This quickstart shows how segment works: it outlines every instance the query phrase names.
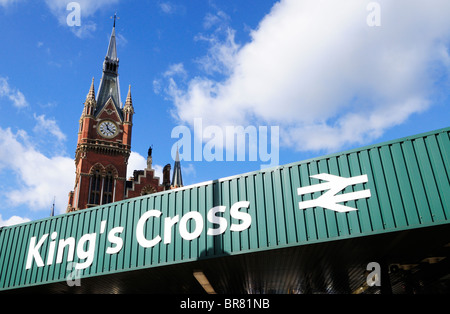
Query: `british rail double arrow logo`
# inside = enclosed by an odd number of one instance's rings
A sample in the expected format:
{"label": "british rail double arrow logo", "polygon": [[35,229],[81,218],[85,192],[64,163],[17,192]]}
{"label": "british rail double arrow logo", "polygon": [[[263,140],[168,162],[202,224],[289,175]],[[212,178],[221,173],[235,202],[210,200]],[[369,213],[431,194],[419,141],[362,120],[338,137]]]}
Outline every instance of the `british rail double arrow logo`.
{"label": "british rail double arrow logo", "polygon": [[362,183],[367,183],[368,179],[367,175],[363,175],[355,177],[346,178],[323,173],[309,177],[319,179],[326,182],[306,187],[302,187],[297,190],[299,196],[316,192],[329,190],[316,199],[299,202],[299,208],[303,209],[315,207],[320,207],[342,213],[358,210],[354,208],[340,204],[339,203],[371,197],[370,189],[355,192],[338,194],[339,192],[343,191],[346,187]]}

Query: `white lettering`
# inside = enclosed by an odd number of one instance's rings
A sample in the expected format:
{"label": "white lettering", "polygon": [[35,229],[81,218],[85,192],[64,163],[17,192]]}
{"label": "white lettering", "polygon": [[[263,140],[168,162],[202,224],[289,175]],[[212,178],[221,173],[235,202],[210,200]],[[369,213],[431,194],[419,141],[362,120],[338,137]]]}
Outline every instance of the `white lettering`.
{"label": "white lettering", "polygon": [[381,26],[381,7],[379,3],[377,2],[369,2],[367,6],[367,11],[371,11],[367,17],[366,21],[368,26],[372,27],[377,26]]}
{"label": "white lettering", "polygon": [[[55,231],[50,234],[43,234],[39,240],[35,236],[30,239],[26,265],[26,269],[31,269],[34,260],[37,267],[48,266],[54,264],[56,255],[56,264],[62,263],[64,257],[67,262],[73,262],[76,255],[81,262],[73,263],[76,271],[92,266],[96,254],[102,254],[102,252],[96,252],[96,245],[98,233],[91,233],[82,235],[76,244],[76,237],[71,237],[57,240],[58,235]],[[135,234],[138,244],[145,248],[151,248],[162,242],[167,245],[171,244],[176,229],[183,240],[192,241],[201,235],[206,225],[205,219],[200,212],[195,211],[187,212],[182,216],[164,217],[163,228],[160,221],[155,221],[155,225],[161,225],[163,237],[155,233],[152,239],[147,238],[152,226],[147,224],[151,218],[160,219],[163,212],[153,209],[144,213],[137,222]],[[230,215],[226,218],[222,215],[227,211],[227,206],[216,206],[208,210],[206,220],[211,224],[207,231],[207,236],[217,236],[226,232],[229,225],[229,231],[243,231],[250,227],[252,220],[251,214],[241,210],[250,208],[250,201],[238,201],[230,207]],[[107,234],[108,246],[107,244],[105,254],[116,254],[121,251],[124,245],[124,241],[121,236],[124,231],[124,227],[120,226],[111,229]],[[102,220],[99,225],[99,234],[106,232],[107,222]],[[67,277],[68,281],[77,273],[74,272]],[[44,265],[44,250],[48,254]],[[45,250],[42,248],[49,239]],[[71,271],[72,267],[67,269]],[[177,228],[173,227],[178,224]]]}
{"label": "white lettering", "polygon": [[54,239],[55,240],[57,236],[57,232],[53,232],[51,235],[51,240],[53,240],[54,241],[50,242],[49,249],[49,251],[47,259],[47,265],[51,265],[53,262],[55,250],[56,241],[55,243]]}
{"label": "white lettering", "polygon": [[44,263],[40,254],[39,251],[44,242],[48,236],[48,234],[44,234],[37,244],[36,245],[36,241],[37,237],[33,237],[30,239],[30,243],[28,253],[26,268],[27,269],[31,268],[32,263],[33,259],[34,258],[38,267],[40,267],[44,266]]}
{"label": "white lettering", "polygon": [[188,299],[186,300],[181,301],[180,306],[181,309],[207,309],[209,313],[210,312],[214,306],[214,301],[200,301],[190,300],[190,298],[186,298]]}
{"label": "white lettering", "polygon": [[[256,126],[247,126],[244,130],[244,126],[226,126],[226,139],[225,137],[226,145],[226,161],[234,161],[234,147],[236,147],[237,161],[245,161],[246,143],[246,135],[248,135],[248,140],[249,148],[248,146],[249,161],[257,161],[257,144],[258,140]],[[236,136],[236,145],[234,141]]]}
{"label": "white lettering", "polygon": [[266,126],[260,126],[259,129],[260,136],[259,145],[259,154],[261,161],[265,162],[270,161],[270,164],[260,165],[261,169],[277,166],[279,163],[279,126],[271,126],[271,153],[268,152],[268,143],[267,139],[268,133]]}
{"label": "white lettering", "polygon": [[[179,230],[181,237],[186,240],[192,240],[200,236],[200,235],[203,230],[203,218],[201,214],[197,212],[189,212],[183,216],[180,221]],[[189,219],[194,219],[195,221],[195,228],[193,232],[189,232],[187,228],[187,223]]]}
{"label": "white lettering", "polygon": [[371,262],[367,265],[366,269],[367,271],[371,271],[368,275],[366,279],[366,282],[369,287],[376,286],[381,286],[381,268],[379,263],[375,262]]}
{"label": "white lettering", "polygon": [[67,11],[71,11],[67,16],[66,21],[68,26],[81,26],[81,8],[79,3],[77,2],[71,2],[67,4],[66,9]]}
{"label": "white lettering", "polygon": [[113,248],[114,247],[108,247],[106,251],[107,254],[115,254],[119,252],[122,249],[123,245],[123,240],[121,237],[117,236],[114,235],[117,233],[122,233],[124,229],[124,227],[118,227],[111,229],[111,230],[108,235],[108,239],[111,243],[117,245]]}
{"label": "white lettering", "polygon": [[204,157],[206,161],[223,161],[223,134],[222,129],[218,126],[209,126],[205,128],[203,137],[210,140],[205,144],[203,152]]}
{"label": "white lettering", "polygon": [[[77,269],[84,269],[88,267],[92,264],[94,258],[95,248],[96,237],[96,233],[91,233],[93,234],[86,234],[81,237],[78,243],[77,248],[77,256],[81,259],[86,259],[86,261],[82,263],[77,263],[76,268]],[[84,250],[85,245],[87,242],[87,250]]]}
{"label": "white lettering", "polygon": [[76,269],[77,264],[72,262],[68,262],[70,263],[67,263],[67,267],[66,270],[70,272],[69,273],[66,279],[66,282],[69,287],[77,286],[81,286],[80,274],[80,270],[78,269]]}
{"label": "white lettering", "polygon": [[69,237],[69,238],[65,240],[63,239],[60,240],[58,246],[58,252],[57,256],[56,263],[62,263],[62,259],[64,251],[65,246],[69,245],[69,250],[67,258],[67,261],[73,261],[74,254],[75,248],[75,238],[73,237]]}
{"label": "white lettering", "polygon": [[144,233],[144,228],[145,224],[150,217],[160,217],[162,213],[160,211],[156,210],[150,210],[143,214],[139,220],[136,227],[136,237],[138,242],[142,247],[147,248],[153,247],[161,241],[161,237],[159,235],[155,237],[155,238],[151,240],[147,240]]}
{"label": "white lettering", "polygon": [[[279,126],[270,126],[270,154],[269,151],[269,126],[260,126],[258,129],[252,125],[246,127],[229,125],[224,127],[216,125],[210,125],[203,128],[202,118],[195,118],[193,126],[193,135],[188,127],[184,126],[177,126],[172,130],[171,137],[180,139],[172,145],[171,153],[173,159],[175,159],[176,151],[182,148],[181,159],[187,161],[200,161],[204,160],[209,162],[214,161],[233,161],[236,153],[236,161],[245,161],[246,153],[248,150],[249,161],[257,161],[258,153],[261,161],[271,163],[261,165],[261,169],[269,167],[277,166],[279,162]],[[191,155],[192,135],[193,137],[193,147],[194,153],[193,160]],[[205,144],[203,148],[203,141]]]}
{"label": "white lettering", "polygon": [[233,231],[241,231],[245,230],[250,227],[252,220],[251,215],[247,213],[241,212],[238,210],[241,208],[248,208],[250,204],[250,202],[246,201],[236,202],[231,208],[230,211],[230,215],[234,218],[240,220],[242,220],[242,223],[238,225],[234,224],[231,225],[230,230]]}
{"label": "white lettering", "polygon": [[214,236],[219,235],[225,232],[228,224],[226,219],[222,217],[216,216],[216,213],[221,212],[225,212],[226,208],[226,206],[216,206],[209,210],[207,216],[208,221],[214,224],[218,224],[220,226],[217,228],[209,228],[207,232],[208,235]]}
{"label": "white lettering", "polygon": [[194,161],[202,161],[202,135],[203,133],[202,118],[195,118],[194,121]]}
{"label": "white lettering", "polygon": [[175,159],[176,154],[177,150],[178,147],[179,151],[179,154],[180,160],[189,161],[191,161],[191,133],[188,127],[184,126],[177,126],[172,130],[171,134],[171,138],[179,138],[180,134],[182,135],[182,138],[175,143],[172,147],[171,154],[171,155],[174,161]]}

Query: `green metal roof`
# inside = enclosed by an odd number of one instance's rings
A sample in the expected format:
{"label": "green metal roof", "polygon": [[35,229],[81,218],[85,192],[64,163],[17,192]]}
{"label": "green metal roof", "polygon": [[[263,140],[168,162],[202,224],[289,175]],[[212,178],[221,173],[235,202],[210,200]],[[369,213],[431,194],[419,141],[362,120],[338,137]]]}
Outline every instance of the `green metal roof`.
{"label": "green metal roof", "polygon": [[[349,247],[333,240],[353,239],[362,252],[366,252],[367,239],[398,231],[410,231],[421,227],[448,226],[450,213],[450,127],[440,130],[340,153],[172,190],[1,229],[0,234],[0,290],[55,283],[65,286],[66,278],[74,271],[70,264],[72,255],[75,265],[79,265],[81,280],[94,285],[102,280],[124,282],[127,278],[136,278],[141,274],[167,273],[167,269],[182,269],[188,267],[208,267],[204,261],[216,265],[229,261],[243,265],[252,265],[261,258],[271,260],[271,266],[261,267],[262,274],[271,267],[282,266],[287,274],[297,274],[299,269],[288,262],[291,257],[294,262],[302,259],[306,243],[315,247],[327,247],[328,253],[334,245]],[[258,277],[258,267],[250,269],[242,266],[254,278]],[[424,239],[433,239],[434,233],[430,231]],[[320,205],[303,208],[315,202]],[[308,189],[314,192],[302,193]]]}

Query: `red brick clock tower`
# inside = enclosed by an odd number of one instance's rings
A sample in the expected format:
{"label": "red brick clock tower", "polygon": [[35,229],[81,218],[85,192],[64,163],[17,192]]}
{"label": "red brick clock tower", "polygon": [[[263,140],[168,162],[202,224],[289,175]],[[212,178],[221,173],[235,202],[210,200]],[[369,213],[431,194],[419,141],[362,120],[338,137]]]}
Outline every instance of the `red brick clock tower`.
{"label": "red brick clock tower", "polygon": [[88,93],[81,116],[75,155],[76,175],[74,190],[69,193],[67,212],[84,209],[144,195],[182,187],[181,168],[178,153],[177,154],[172,184],[170,180],[170,163],[163,168],[163,181],[160,185],[160,178],[155,175],[155,171],[152,167],[152,148],[148,150],[147,167],[143,170],[135,170],[132,178],[126,179],[128,159],[131,152],[131,142],[132,122],[134,111],[131,95],[131,86],[129,88],[124,107],[121,102],[118,73],[119,61],[117,56],[115,30],[115,19],[107,53],[103,65],[103,72],[97,96],[94,90],[94,78]]}
{"label": "red brick clock tower", "polygon": [[131,95],[130,87],[124,107],[121,102],[118,73],[119,61],[117,57],[115,31],[115,22],[114,24],[107,53],[103,65],[103,73],[96,99],[94,88],[94,78],[86,99],[80,121],[77,146],[75,155],[76,177],[74,191],[69,193],[68,212],[117,201],[123,200],[126,192],[126,180],[127,164],[130,153],[131,145],[132,119],[134,112]]}

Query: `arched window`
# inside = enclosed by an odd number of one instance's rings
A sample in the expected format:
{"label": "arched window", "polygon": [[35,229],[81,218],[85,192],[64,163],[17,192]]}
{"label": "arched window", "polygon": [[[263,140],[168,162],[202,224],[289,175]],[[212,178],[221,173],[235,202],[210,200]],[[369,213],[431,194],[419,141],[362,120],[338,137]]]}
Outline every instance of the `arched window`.
{"label": "arched window", "polygon": [[113,200],[113,193],[114,183],[114,179],[112,171],[108,171],[104,179],[103,191],[102,204],[107,204],[112,202]]}
{"label": "arched window", "polygon": [[100,171],[98,169],[93,172],[93,174],[90,180],[90,195],[89,204],[92,205],[99,205],[100,203],[101,185],[101,181],[102,179]]}

